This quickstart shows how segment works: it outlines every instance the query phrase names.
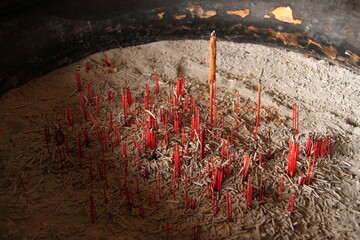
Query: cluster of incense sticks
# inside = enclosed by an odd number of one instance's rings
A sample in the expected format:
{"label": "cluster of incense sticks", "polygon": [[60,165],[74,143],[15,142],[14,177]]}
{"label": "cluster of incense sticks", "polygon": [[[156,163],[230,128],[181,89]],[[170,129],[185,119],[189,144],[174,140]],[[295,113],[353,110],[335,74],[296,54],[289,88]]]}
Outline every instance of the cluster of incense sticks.
{"label": "cluster of incense sticks", "polygon": [[155,150],[157,146],[157,122],[155,118],[153,116],[149,115],[148,117],[148,121],[146,122],[145,137],[146,141],[145,142],[145,149],[146,151],[149,147],[154,150]]}
{"label": "cluster of incense sticks", "polygon": [[[233,200],[238,194],[231,187],[232,183],[238,182],[244,197],[241,201],[242,206],[250,211],[255,209],[256,204],[265,204],[271,200],[270,187],[262,181],[267,172],[267,166],[273,164],[273,156],[270,145],[276,142],[272,139],[270,127],[265,137],[259,130],[261,97],[261,80],[258,85],[255,129],[253,133],[253,126],[245,126],[247,133],[241,132],[240,121],[245,124],[249,121],[240,118],[240,91],[235,91],[235,118],[230,122],[224,115],[221,120],[221,128],[217,128],[215,63],[216,59],[216,36],[212,34],[210,44],[209,76],[210,100],[209,124],[206,108],[199,99],[191,95],[188,81],[181,77],[173,81],[169,90],[170,94],[159,87],[159,74],[153,73],[154,81],[144,85],[141,93],[132,91],[131,87],[127,86],[122,89],[101,92],[88,81],[83,89],[79,73],[75,77],[80,105],[66,107],[64,118],[49,126],[45,126],[45,138],[48,155],[59,159],[57,167],[61,169],[74,168],[86,174],[86,183],[89,190],[90,222],[94,224],[102,215],[102,203],[109,209],[115,195],[135,210],[137,216],[144,219],[155,211],[160,211],[168,199],[183,205],[185,210],[197,214],[203,205],[202,198],[197,198],[192,188],[196,185],[198,190],[203,188],[213,217],[226,208],[226,217],[229,222],[236,221],[238,207],[232,208]],[[294,132],[298,133],[298,107],[293,105],[293,126],[288,148],[286,177],[273,174],[273,188],[277,193],[280,180],[279,196],[272,200],[279,201],[289,198],[287,208],[290,212],[294,211],[295,194],[290,196],[289,185],[285,178],[294,178],[296,171],[297,162],[302,160],[300,153],[300,139],[294,140]],[[305,153],[309,159],[307,163],[307,172],[299,178],[299,185],[310,184],[313,179],[316,159],[332,155],[332,136],[321,137],[310,135],[306,140]],[[194,229],[194,239],[200,239],[201,226],[197,224]],[[113,63],[106,57],[104,63],[108,68]],[[170,237],[169,223],[165,233]],[[242,136],[246,134],[250,136],[246,141]],[[257,141],[258,137],[267,141]],[[230,130],[225,125],[232,126]],[[255,145],[252,140],[252,133],[254,138]]]}
{"label": "cluster of incense sticks", "polygon": [[223,172],[223,168],[220,166],[218,166],[215,171],[212,183],[211,187],[212,186],[213,191],[217,191],[221,192],[222,188],[223,181],[223,177],[224,173]]}
{"label": "cluster of incense sticks", "polygon": [[332,137],[328,136],[321,138],[316,135],[314,136],[309,135],[306,142],[305,151],[308,156],[312,155],[315,159],[320,158],[318,157],[323,158],[327,156],[331,157],[332,151]]}
{"label": "cluster of incense sticks", "polygon": [[300,145],[298,143],[294,142],[290,139],[289,141],[288,154],[288,160],[287,173],[290,177],[294,177],[295,176],[296,168],[298,157]]}

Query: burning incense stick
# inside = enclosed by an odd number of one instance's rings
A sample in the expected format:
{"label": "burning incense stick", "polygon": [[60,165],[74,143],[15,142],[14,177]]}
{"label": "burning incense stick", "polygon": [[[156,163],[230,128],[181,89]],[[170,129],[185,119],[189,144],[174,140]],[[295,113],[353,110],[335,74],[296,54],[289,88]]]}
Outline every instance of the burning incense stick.
{"label": "burning incense stick", "polygon": [[213,87],[216,80],[216,74],[215,76],[216,68],[216,42],[217,38],[214,30],[211,34],[210,41],[209,61],[209,62],[208,83],[210,91],[210,101],[209,118],[210,116],[209,122],[210,120],[210,125],[212,124],[213,116],[213,97],[214,91]]}

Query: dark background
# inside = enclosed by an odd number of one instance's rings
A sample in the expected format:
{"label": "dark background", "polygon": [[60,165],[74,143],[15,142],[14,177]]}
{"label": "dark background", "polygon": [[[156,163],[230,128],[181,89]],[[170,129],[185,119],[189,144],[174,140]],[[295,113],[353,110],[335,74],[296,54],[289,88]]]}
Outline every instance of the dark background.
{"label": "dark background", "polygon": [[[8,0],[0,2],[0,94],[31,79],[83,58],[93,53],[117,47],[122,47],[161,40],[174,39],[208,39],[211,31],[216,30],[220,40],[225,40],[241,42],[253,42],[278,45],[300,50],[319,54],[330,59],[316,44],[308,45],[308,38],[324,46],[334,46],[337,50],[337,60],[355,70],[359,70],[359,62],[347,61],[349,57],[344,51],[349,50],[353,53],[360,55],[359,31],[360,27],[360,1],[356,0],[203,0],[190,1],[180,0],[49,0]],[[295,16],[304,21],[299,25],[282,22],[275,19],[266,19],[262,17],[278,6],[291,6]],[[273,31],[301,34],[296,39],[301,48],[294,47],[293,45],[270,36]],[[216,16],[209,18],[192,17],[191,12],[187,8],[190,3],[201,6],[204,11],[213,10],[217,12]],[[227,14],[226,11],[244,9],[251,9],[250,15],[245,18]],[[173,15],[187,15],[183,20],[175,20]],[[249,31],[248,26],[264,29],[255,32]],[[157,13],[165,12],[163,19],[159,19]]]}

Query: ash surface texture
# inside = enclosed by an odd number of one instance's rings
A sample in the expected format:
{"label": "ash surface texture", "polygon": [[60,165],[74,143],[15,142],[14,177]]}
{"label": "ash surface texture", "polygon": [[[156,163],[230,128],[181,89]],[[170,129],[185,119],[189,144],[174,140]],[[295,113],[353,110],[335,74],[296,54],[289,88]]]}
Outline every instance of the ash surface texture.
{"label": "ash surface texture", "polygon": [[[143,150],[143,127],[137,132],[135,121],[131,127],[123,127],[124,117],[121,106],[121,89],[129,88],[138,105],[139,114],[136,118],[144,124],[143,101],[144,84],[148,84],[155,103],[150,109],[157,117],[160,107],[168,108],[168,94],[173,94],[178,76],[185,78],[185,96],[196,97],[202,124],[207,121],[208,101],[207,73],[208,69],[208,42],[187,40],[158,42],[99,53],[31,81],[4,94],[0,100],[0,213],[0,239],[193,239],[195,226],[200,226],[200,239],[358,239],[360,235],[359,161],[360,121],[360,76],[347,69],[310,56],[265,46],[217,41],[217,97],[218,129],[211,129],[206,139],[204,160],[198,160],[199,140],[191,141],[189,137],[191,114],[183,114],[186,144],[184,151],[189,148],[190,156],[184,156],[181,175],[176,181],[176,197],[174,197],[172,156],[175,143],[181,143],[181,134],[174,134],[169,115],[169,147],[164,147],[164,128],[159,120],[158,146],[155,152]],[[94,94],[100,96],[100,117],[96,118],[101,129],[108,129],[108,112],[113,111],[113,123],[118,125],[122,140],[128,147],[127,184],[133,195],[133,204],[129,204],[124,184],[124,162],[121,145],[112,147],[110,142],[104,156],[108,170],[106,181],[101,173],[102,156],[95,129],[89,120],[84,120],[75,81],[75,73],[80,73],[84,95],[86,95],[85,83],[90,81]],[[224,178],[223,191],[215,195],[219,202],[219,211],[214,216],[207,189],[213,178],[206,170],[212,158],[214,166],[227,162],[220,159],[221,139],[216,141],[216,132],[227,138],[235,127],[234,108],[237,90],[240,94],[240,128],[234,131],[234,144],[230,149],[237,158],[229,165],[230,173]],[[303,152],[307,135],[333,136],[333,156],[317,159],[314,176],[311,185],[298,186],[299,177],[306,174],[308,158]],[[294,135],[291,131],[291,104],[300,105],[299,140],[301,144],[296,174],[293,178],[286,176],[288,138]],[[248,177],[242,176],[244,148],[249,156],[269,150],[267,144],[267,128],[271,128],[271,156],[260,165],[251,160]],[[252,132],[255,120],[257,84],[263,68],[261,115],[258,145],[253,144]],[[69,147],[64,166],[60,165],[55,133],[60,124]],[[243,189],[250,179],[253,189],[253,200],[251,208],[246,207]],[[232,195],[232,221],[226,221],[225,191]],[[95,225],[90,222],[89,194],[94,198],[97,216]],[[72,107],[75,123],[73,129],[68,126],[65,107]],[[81,134],[82,166],[78,165],[77,134]],[[295,195],[295,208],[293,213],[287,210],[289,195]],[[194,209],[185,206],[185,191],[196,203]],[[160,94],[155,96],[154,71],[159,75]],[[138,155],[132,143],[135,136],[141,144],[142,154]],[[44,126],[50,128],[51,138],[48,149],[44,135]],[[88,147],[84,142],[83,128],[88,128],[91,140]],[[284,175],[283,201],[279,201],[279,183]],[[115,102],[108,104],[106,97],[107,91],[115,92]],[[90,155],[92,156],[93,184],[89,182]],[[161,176],[161,198],[158,196],[157,176]],[[111,68],[104,66],[105,54],[113,64]],[[261,188],[265,190],[265,200],[261,203],[259,196]],[[88,104],[87,110],[94,114],[94,106]],[[225,129],[220,128],[222,116],[225,123]],[[185,184],[184,175],[189,179],[189,185]],[[136,177],[139,182],[139,192],[136,186]],[[151,192],[157,198],[148,198]],[[63,142],[59,148],[67,149]],[[182,109],[184,99],[180,99]]]}

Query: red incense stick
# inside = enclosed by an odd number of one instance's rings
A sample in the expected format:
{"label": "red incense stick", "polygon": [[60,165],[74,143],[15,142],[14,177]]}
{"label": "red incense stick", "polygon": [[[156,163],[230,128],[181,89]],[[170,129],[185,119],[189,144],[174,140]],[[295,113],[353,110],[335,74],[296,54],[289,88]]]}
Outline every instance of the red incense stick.
{"label": "red incense stick", "polygon": [[196,98],[194,97],[192,97],[191,100],[191,112],[194,113],[195,113],[196,102]]}
{"label": "red incense stick", "polygon": [[219,201],[218,200],[215,196],[212,196],[212,211],[213,215],[216,215],[217,214],[219,209],[218,204]]}
{"label": "red incense stick", "polygon": [[184,105],[184,113],[187,113],[188,111],[189,100],[188,96],[185,96]]}
{"label": "red incense stick", "polygon": [[290,140],[289,139],[288,157],[288,164],[287,173],[290,177],[294,177],[296,171],[296,167],[299,150],[299,145],[295,143],[294,143]]}
{"label": "red incense stick", "polygon": [[312,156],[309,157],[308,166],[306,179],[306,183],[308,186],[311,182],[314,172],[315,158],[314,160]]}
{"label": "red incense stick", "polygon": [[178,78],[176,86],[176,94],[177,96],[181,96],[182,94],[182,78]]}
{"label": "red incense stick", "polygon": [[93,102],[93,94],[92,87],[90,82],[86,82],[86,95],[87,93],[88,104],[94,103]]}
{"label": "red incense stick", "polygon": [[112,131],[113,127],[113,115],[111,110],[109,113],[109,131]]}
{"label": "red incense stick", "polygon": [[201,161],[204,157],[205,153],[205,130],[204,128],[201,132],[200,139],[200,159]]}
{"label": "red incense stick", "polygon": [[245,177],[247,176],[250,164],[250,160],[248,155],[245,153],[244,154],[244,165],[243,172],[242,172],[244,177]]}
{"label": "red incense stick", "polygon": [[179,146],[177,145],[179,144],[175,144],[173,156],[173,160],[175,164],[175,178],[180,177],[181,173],[181,166],[180,155],[178,151]]}
{"label": "red incense stick", "polygon": [[295,201],[294,195],[291,195],[289,199],[288,206],[287,205],[287,210],[291,212],[294,212],[294,199]]}
{"label": "red incense stick", "polygon": [[284,181],[284,177],[283,175],[280,182],[279,197],[280,201],[284,200],[283,199],[283,193]]}
{"label": "red incense stick", "polygon": [[212,187],[213,191],[217,191],[221,192],[222,188],[223,178],[223,168],[220,166],[218,166],[216,170],[215,171],[215,172],[212,183]]}
{"label": "red incense stick", "polygon": [[184,193],[185,204],[185,208],[188,209],[189,201],[188,196],[188,192],[186,189]]}
{"label": "red incense stick", "polygon": [[125,168],[126,169],[128,165],[128,159],[126,145],[123,141],[122,146],[122,157]]}
{"label": "red incense stick", "polygon": [[129,111],[130,109],[130,105],[132,105],[134,101],[131,94],[131,90],[128,88],[126,88],[125,91],[126,91],[126,95],[128,107],[128,109],[129,107],[128,112],[131,112]]}
{"label": "red incense stick", "polygon": [[155,87],[155,93],[158,94],[160,93],[159,82],[159,77],[157,73],[155,71],[154,73]]}
{"label": "red incense stick", "polygon": [[87,74],[90,70],[90,68],[91,68],[89,63],[85,63],[84,68],[84,69]]}
{"label": "red incense stick", "polygon": [[107,96],[108,104],[112,103],[111,102],[111,91],[107,91]]}
{"label": "red incense stick", "polygon": [[86,146],[89,146],[90,144],[90,140],[91,142],[89,135],[88,129],[86,128],[83,129],[85,140]]}
{"label": "red incense stick", "polygon": [[121,142],[120,133],[119,135],[118,125],[116,124],[114,125],[113,126],[115,141],[116,145],[119,146]]}
{"label": "red incense stick", "polygon": [[244,188],[246,203],[247,208],[249,209],[251,207],[252,203],[252,187],[250,183],[250,178],[248,181],[247,187],[245,184]]}
{"label": "red incense stick", "polygon": [[196,225],[194,228],[194,240],[200,240],[201,226],[200,225]]}
{"label": "red incense stick", "polygon": [[104,55],[104,65],[107,67],[111,66],[110,65],[107,55]]}
{"label": "red incense stick", "polygon": [[84,96],[81,92],[79,95],[79,96],[81,104],[82,109],[84,116],[85,121],[87,118],[87,114],[88,116],[85,103]]}
{"label": "red incense stick", "polygon": [[79,92],[83,91],[82,90],[82,85],[80,77],[80,74],[76,74],[76,79],[78,93]]}
{"label": "red incense stick", "polygon": [[305,150],[306,155],[308,156],[312,153],[311,152],[313,145],[313,140],[311,136],[309,134],[308,137],[306,141]]}
{"label": "red incense stick", "polygon": [[185,174],[184,177],[184,182],[187,187],[189,185],[189,181],[187,176]]}

